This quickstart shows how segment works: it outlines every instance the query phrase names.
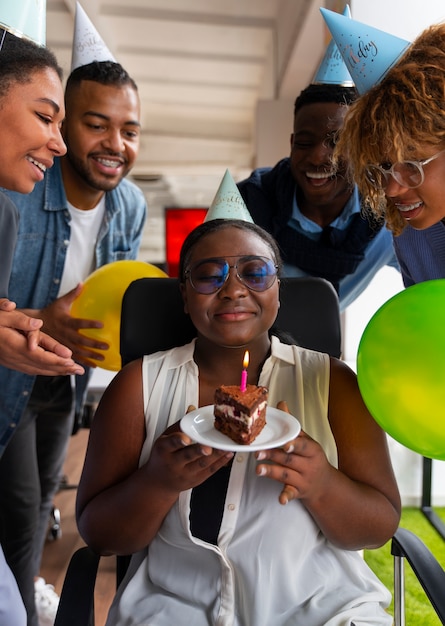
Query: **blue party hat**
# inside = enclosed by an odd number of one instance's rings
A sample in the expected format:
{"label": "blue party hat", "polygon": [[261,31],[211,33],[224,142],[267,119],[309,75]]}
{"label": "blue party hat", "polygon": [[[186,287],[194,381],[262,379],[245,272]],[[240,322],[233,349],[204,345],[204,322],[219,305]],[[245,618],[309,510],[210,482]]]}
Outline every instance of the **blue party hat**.
{"label": "blue party hat", "polygon": [[5,30],[18,37],[28,39],[41,46],[45,46],[46,40],[46,0],[0,0],[0,28]]}
{"label": "blue party hat", "polygon": [[111,61],[115,62],[115,59],[106,45],[102,38],[82,7],[78,1],[76,7],[72,52],[71,71],[77,68],[88,64],[94,61]]}
{"label": "blue party hat", "polygon": [[250,222],[254,222],[237,187],[229,171],[226,171],[214,199],[206,214],[204,221],[209,221],[215,219],[236,219]]}
{"label": "blue party hat", "polygon": [[[327,48],[323,59],[319,66],[311,84],[330,84],[339,85],[347,87],[354,87],[354,82],[345,64],[336,44],[334,39],[332,38]],[[346,5],[342,15],[351,19],[349,5]]]}
{"label": "blue party hat", "polygon": [[410,42],[385,32],[326,9],[320,8],[322,14],[352,77],[359,93],[363,94],[376,84],[380,82],[389,69],[393,66],[409,46]]}

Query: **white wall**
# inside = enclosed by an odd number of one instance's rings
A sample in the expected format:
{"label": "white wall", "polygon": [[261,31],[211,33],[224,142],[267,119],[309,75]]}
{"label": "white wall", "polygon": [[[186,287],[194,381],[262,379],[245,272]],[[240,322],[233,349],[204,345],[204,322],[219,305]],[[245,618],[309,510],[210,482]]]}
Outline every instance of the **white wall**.
{"label": "white wall", "polygon": [[433,23],[437,23],[445,19],[445,3],[441,0],[406,0],[361,0],[349,0],[352,18],[393,34],[397,36],[411,41],[425,28]]}
{"label": "white wall", "polygon": [[256,118],[255,147],[255,159],[254,168],[273,166],[280,160],[290,154],[290,137],[293,130],[293,114],[294,100],[288,99],[279,99],[275,100],[260,100],[257,105]]}

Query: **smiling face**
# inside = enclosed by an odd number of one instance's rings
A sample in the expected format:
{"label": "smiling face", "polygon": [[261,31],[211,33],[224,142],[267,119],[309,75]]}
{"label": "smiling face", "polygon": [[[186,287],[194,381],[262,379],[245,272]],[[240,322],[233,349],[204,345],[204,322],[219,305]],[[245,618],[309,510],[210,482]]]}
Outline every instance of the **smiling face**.
{"label": "smiling face", "polygon": [[31,193],[35,184],[43,179],[45,170],[52,166],[54,157],[62,155],[67,151],[59,130],[65,113],[62,86],[58,75],[53,69],[47,68],[33,73],[27,83],[12,83],[6,94],[0,100],[0,125],[2,129],[0,183],[5,188],[22,193]]}
{"label": "smiling face", "polygon": [[70,95],[70,99],[67,103],[67,115],[63,127],[63,134],[68,147],[68,154],[65,160],[64,177],[65,183],[65,173],[71,180],[72,186],[103,192],[114,189],[128,173],[134,164],[139,149],[140,127],[140,110],[138,94],[131,85],[115,86],[104,85],[85,79]]}
{"label": "smiling face", "polygon": [[[246,346],[251,342],[267,340],[269,330],[277,316],[279,304],[279,281],[275,280],[270,288],[262,292],[251,291],[237,277],[235,268],[231,268],[228,278],[221,289],[215,293],[207,295],[197,293],[190,284],[190,280],[186,279],[182,286],[182,290],[186,311],[190,316],[198,332],[198,336],[218,345],[232,347]],[[272,251],[268,244],[255,233],[232,227],[227,227],[206,235],[194,246],[186,269],[203,259],[218,257],[230,257],[229,261],[231,265],[237,260],[232,257],[252,255],[266,257],[275,261]]]}
{"label": "smiling face", "polygon": [[[445,152],[424,166],[424,182],[418,187],[409,189],[400,185],[390,176],[384,192],[390,204],[389,210],[398,212],[401,218],[412,227],[418,230],[423,230],[441,221],[445,221],[445,205],[443,200],[445,192]],[[424,159],[438,152],[437,147],[429,147],[420,158]]]}
{"label": "smiling face", "polygon": [[340,214],[351,194],[351,188],[346,179],[345,168],[341,166],[335,171],[331,162],[336,137],[343,124],[343,120],[347,110],[347,106],[334,103],[321,102],[306,104],[296,112],[294,120],[294,131],[291,137],[291,152],[290,157],[292,174],[298,186],[297,196],[300,210],[309,218],[323,226],[328,224]]}

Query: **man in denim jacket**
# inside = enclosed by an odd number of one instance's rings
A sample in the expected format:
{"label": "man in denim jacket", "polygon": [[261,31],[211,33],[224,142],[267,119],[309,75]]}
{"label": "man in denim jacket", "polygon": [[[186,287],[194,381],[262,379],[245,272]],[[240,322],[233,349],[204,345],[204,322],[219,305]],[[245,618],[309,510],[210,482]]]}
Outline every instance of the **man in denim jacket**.
{"label": "man in denim jacket", "polygon": [[[81,335],[78,329],[100,327],[97,320],[79,320],[70,316],[70,306],[82,288],[78,286],[95,268],[122,259],[136,259],[146,217],[146,203],[141,190],[124,178],[133,166],[139,148],[140,126],[140,106],[136,84],[119,64],[111,61],[93,62],[75,69],[69,77],[65,93],[66,115],[62,133],[68,149],[67,155],[59,158],[30,195],[8,194],[20,212],[20,224],[9,289],[10,298],[29,315],[43,319],[45,331],[73,350],[73,359],[89,367],[102,358],[97,349],[106,349],[107,345]],[[0,455],[0,514],[2,531],[1,540],[7,560],[16,577],[28,614],[28,626],[38,625],[34,601],[34,579],[38,574],[53,496],[58,487],[75,411],[80,411],[88,383],[88,374],[76,377],[75,402],[69,377],[34,377],[0,366]]]}

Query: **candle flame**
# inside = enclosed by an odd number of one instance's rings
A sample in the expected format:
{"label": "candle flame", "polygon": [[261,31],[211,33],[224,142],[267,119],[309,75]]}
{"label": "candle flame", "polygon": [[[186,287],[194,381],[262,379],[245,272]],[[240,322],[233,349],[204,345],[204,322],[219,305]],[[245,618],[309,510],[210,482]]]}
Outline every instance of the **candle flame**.
{"label": "candle flame", "polygon": [[243,368],[246,369],[248,368],[249,362],[249,353],[246,349],[244,356],[243,363]]}

